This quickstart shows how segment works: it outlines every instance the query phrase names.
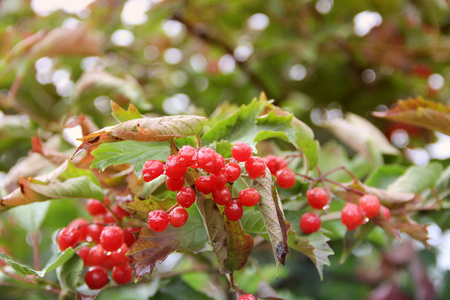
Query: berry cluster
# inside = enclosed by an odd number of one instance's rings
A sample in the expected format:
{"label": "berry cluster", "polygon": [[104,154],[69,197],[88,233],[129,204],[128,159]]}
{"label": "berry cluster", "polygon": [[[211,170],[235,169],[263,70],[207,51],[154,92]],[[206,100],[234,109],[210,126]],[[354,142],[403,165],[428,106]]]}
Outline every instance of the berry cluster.
{"label": "berry cluster", "polygon": [[[164,174],[166,175],[166,186],[168,190],[177,192],[176,199],[179,206],[168,212],[161,210],[156,210],[149,213],[148,226],[156,232],[164,231],[170,223],[174,227],[181,227],[187,222],[188,214],[185,208],[189,208],[195,202],[197,191],[206,195],[211,194],[216,204],[225,206],[224,212],[227,218],[232,221],[238,221],[243,216],[243,206],[254,206],[259,202],[260,198],[258,191],[252,188],[241,190],[237,198],[232,198],[230,187],[240,176],[242,171],[240,163],[242,163],[249,178],[253,180],[259,177],[265,177],[266,166],[277,176],[279,186],[287,188],[292,187],[295,182],[295,174],[287,166],[286,161],[282,158],[274,156],[269,156],[264,159],[256,156],[252,156],[252,149],[247,143],[236,142],[231,149],[232,158],[227,161],[216,151],[208,147],[203,147],[198,150],[188,145],[182,147],[177,154],[168,157],[165,163],[158,160],[148,160],[143,167],[143,180],[148,182]],[[192,186],[186,186],[184,176],[189,168],[196,169],[198,176]]]}
{"label": "berry cluster", "polygon": [[89,223],[81,218],[75,219],[58,233],[57,240],[58,245],[61,251],[63,251],[70,247],[74,248],[81,242],[86,242],[90,244],[82,247],[76,252],[83,260],[84,266],[88,267],[84,277],[85,282],[90,289],[101,289],[110,282],[108,270],[111,270],[112,278],[116,284],[125,284],[130,282],[133,277],[133,271],[130,265],[130,260],[125,254],[136,240],[131,232],[141,229],[133,227],[126,227],[123,229],[116,224],[116,219],[120,221],[124,218],[130,215],[116,204],[111,207],[112,214],[105,205],[111,205],[106,197],[104,203],[98,200],[92,199],[87,200],[86,211],[95,218]]}

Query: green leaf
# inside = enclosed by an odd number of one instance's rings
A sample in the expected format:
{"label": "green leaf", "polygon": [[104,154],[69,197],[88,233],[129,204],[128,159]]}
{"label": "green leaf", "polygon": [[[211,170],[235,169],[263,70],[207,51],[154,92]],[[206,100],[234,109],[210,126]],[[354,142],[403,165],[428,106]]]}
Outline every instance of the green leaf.
{"label": "green leaf", "polygon": [[443,168],[441,164],[437,162],[433,162],[425,166],[413,166],[407,169],[405,173],[401,176],[398,179],[388,186],[388,191],[400,192],[419,193],[426,189],[434,186],[439,178],[442,172]]}
{"label": "green leaf", "polygon": [[[448,167],[442,172],[440,177],[436,183],[435,187],[438,197],[441,201],[450,201],[450,166],[446,166]],[[433,195],[430,190],[425,196],[426,200],[434,199],[434,195]]]}
{"label": "green leaf", "polygon": [[83,270],[83,260],[78,255],[74,255],[59,268],[57,270],[58,279],[60,283],[62,288],[66,290],[75,291],[81,278],[81,274]]}
{"label": "green leaf", "polygon": [[29,232],[35,232],[39,229],[47,214],[49,207],[51,203],[49,200],[44,202],[40,202],[32,203],[27,205],[15,207],[15,208],[10,210],[10,212],[17,221],[19,226],[25,230]]}
{"label": "green leaf", "polygon": [[385,189],[399,177],[405,173],[406,169],[405,167],[398,165],[385,165],[379,167],[374,171],[370,174],[365,183],[367,185],[381,189]]}
{"label": "green leaf", "polygon": [[92,153],[94,157],[91,167],[94,168],[98,168],[103,171],[110,165],[130,164],[133,165],[135,171],[140,179],[142,176],[142,168],[146,161],[150,159],[165,161],[170,154],[170,142],[148,142],[126,141],[115,143],[108,143],[99,145]]}
{"label": "green leaf", "polygon": [[37,275],[37,271],[27,266],[17,262],[12,259],[7,255],[3,253],[0,253],[0,259],[2,259],[6,264],[12,268],[17,272],[23,275]]}
{"label": "green leaf", "polygon": [[240,223],[235,221],[231,221],[227,219],[226,221],[227,241],[227,255],[226,266],[233,271],[242,269],[246,264],[249,258],[254,246],[254,241],[252,236],[244,233]]}
{"label": "green leaf", "polygon": [[123,122],[135,119],[142,118],[143,118],[138,109],[131,102],[127,110],[124,109],[119,105],[115,102],[111,100],[111,104],[112,116],[119,122]]}

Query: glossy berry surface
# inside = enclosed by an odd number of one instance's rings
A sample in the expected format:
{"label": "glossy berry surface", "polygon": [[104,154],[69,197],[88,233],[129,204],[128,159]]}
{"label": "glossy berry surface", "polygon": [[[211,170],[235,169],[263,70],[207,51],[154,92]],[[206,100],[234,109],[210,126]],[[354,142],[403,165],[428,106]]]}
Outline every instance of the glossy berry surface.
{"label": "glossy berry surface", "polygon": [[279,187],[286,189],[293,187],[296,181],[296,177],[294,172],[288,168],[283,168],[276,173],[277,183]]}
{"label": "glossy berry surface", "polygon": [[181,166],[186,168],[189,167],[195,162],[197,150],[191,146],[187,145],[184,145],[179,151],[177,155],[178,157],[178,162]]}
{"label": "glossy berry surface", "polygon": [[161,161],[157,160],[149,160],[144,164],[143,169],[143,178],[145,182],[149,182],[158,177],[164,173],[164,165]]}
{"label": "glossy berry surface", "polygon": [[239,300],[256,300],[256,298],[251,294],[243,294],[245,295],[241,295],[238,299]]}
{"label": "glossy berry surface", "polygon": [[103,203],[99,200],[95,199],[90,199],[87,201],[86,208],[87,211],[90,215],[95,216],[99,216],[105,214],[106,214],[107,210]]}
{"label": "glossy berry surface", "polygon": [[59,247],[61,251],[63,251],[70,247],[75,248],[78,243],[80,240],[80,232],[76,229],[72,227],[64,227],[59,233],[57,238],[57,242]]}
{"label": "glossy berry surface", "polygon": [[195,187],[197,191],[201,192],[206,195],[211,193],[214,190],[215,186],[214,182],[212,181],[210,176],[200,176],[196,179],[195,183]]}
{"label": "glossy berry surface", "polygon": [[123,232],[121,228],[117,226],[108,226],[103,229],[103,230],[100,237],[100,242],[103,248],[107,251],[114,251],[120,248],[124,241],[124,236]]}
{"label": "glossy berry surface", "polygon": [[255,205],[259,202],[260,198],[260,194],[259,193],[256,189],[252,188],[247,188],[245,189],[240,191],[239,194],[238,198],[240,203],[244,206],[250,207]]}
{"label": "glossy berry surface", "polygon": [[234,162],[229,162],[225,167],[225,173],[226,175],[227,181],[232,182],[236,181],[240,176],[241,172],[241,169],[238,163]]}
{"label": "glossy berry surface", "polygon": [[252,152],[252,148],[246,143],[242,142],[236,142],[231,149],[232,157],[236,160],[240,162],[244,162],[248,160],[251,156]]}
{"label": "glossy berry surface", "polygon": [[390,218],[390,210],[386,207],[382,205],[380,207],[380,212],[384,215],[387,220],[391,219]]}
{"label": "glossy berry surface", "polygon": [[114,281],[118,284],[125,284],[131,282],[131,281],[133,277],[133,271],[129,264],[124,264],[119,266],[115,266],[112,271],[112,277]]}
{"label": "glossy berry surface", "polygon": [[177,202],[182,206],[186,208],[188,208],[195,202],[196,196],[195,192],[192,188],[185,186],[183,186],[177,193],[176,198]]}
{"label": "glossy berry surface", "polygon": [[81,218],[78,218],[69,223],[68,227],[72,227],[78,230],[80,234],[80,241],[82,241],[86,240],[88,228],[88,224],[87,221]]}
{"label": "glossy berry surface", "polygon": [[185,208],[181,207],[177,207],[171,211],[169,215],[169,222],[173,227],[177,228],[181,227],[187,222],[188,218],[188,213]]}
{"label": "glossy berry surface", "polygon": [[225,186],[222,186],[215,189],[214,189],[212,193],[213,199],[218,205],[224,205],[228,204],[231,200],[231,193],[229,188]]}
{"label": "glossy berry surface", "polygon": [[302,231],[306,234],[310,234],[319,230],[321,226],[321,221],[319,217],[313,213],[306,213],[301,217],[299,225]]}
{"label": "glossy berry surface", "polygon": [[282,169],[287,168],[287,163],[285,159],[281,157],[273,155],[270,155],[263,158],[267,166],[271,172],[271,174],[275,175],[278,171]]}
{"label": "glossy berry surface", "polygon": [[349,231],[352,231],[356,229],[356,228],[364,223],[364,217],[361,209],[358,205],[351,203],[347,203],[344,207],[341,214],[341,219],[342,223],[346,226]]}
{"label": "glossy berry surface", "polygon": [[166,179],[166,186],[168,190],[173,191],[177,191],[181,189],[183,187],[184,183],[184,177],[178,177],[174,178],[168,177]]}
{"label": "glossy berry surface", "polygon": [[126,264],[131,261],[130,260],[125,254],[129,251],[129,247],[124,243],[118,250],[110,252],[109,259],[114,266],[123,265],[121,264]]}
{"label": "glossy berry surface", "polygon": [[367,195],[362,196],[359,200],[359,204],[360,206],[367,218],[371,218],[379,214],[380,208],[380,203],[377,197],[376,196],[367,194]]}
{"label": "glossy berry surface", "polygon": [[173,178],[178,178],[184,176],[187,170],[187,168],[183,166],[178,163],[178,156],[174,155],[170,155],[172,156],[169,156],[166,162],[166,168],[165,173],[168,177]]}
{"label": "glossy berry surface", "polygon": [[107,285],[109,283],[109,279],[108,274],[105,268],[97,266],[94,266],[89,268],[84,277],[86,285],[91,289],[95,290],[96,289],[100,289]]}
{"label": "glossy berry surface", "polygon": [[125,227],[123,231],[124,233],[124,241],[127,246],[130,247],[134,244],[136,240],[133,234],[133,232],[136,232],[140,230],[142,228],[136,227]]}
{"label": "glossy berry surface", "polygon": [[245,163],[245,168],[248,173],[250,179],[255,179],[258,177],[264,177],[265,175],[266,166],[263,159],[259,157],[250,157]]}
{"label": "glossy berry surface", "polygon": [[328,196],[325,190],[319,187],[315,188],[307,191],[307,200],[310,206],[316,209],[322,209],[327,205],[328,201]]}
{"label": "glossy berry surface", "polygon": [[231,200],[225,207],[225,214],[228,219],[232,221],[237,221],[241,218],[243,214],[243,210],[242,206],[240,202],[235,200]]}
{"label": "glossy berry surface", "polygon": [[156,210],[149,212],[148,218],[148,224],[149,228],[156,232],[160,232],[164,231],[167,227],[169,223],[169,219],[168,215],[165,211],[161,210]]}
{"label": "glossy berry surface", "polygon": [[108,257],[104,249],[99,243],[91,248],[88,254],[87,261],[89,265],[101,265],[105,263],[108,259]]}
{"label": "glossy berry surface", "polygon": [[215,170],[216,158],[217,153],[212,149],[208,147],[203,147],[197,151],[197,163],[198,167],[203,169],[207,172],[210,173]]}
{"label": "glossy berry surface", "polygon": [[103,230],[104,226],[96,224],[90,224],[89,226],[88,224],[87,235],[87,241],[93,241],[91,242],[99,243],[100,239],[100,236]]}
{"label": "glossy berry surface", "polygon": [[88,255],[90,251],[91,248],[88,246],[84,246],[77,250],[76,254],[80,256],[80,257],[83,261],[84,266],[87,266],[88,264]]}

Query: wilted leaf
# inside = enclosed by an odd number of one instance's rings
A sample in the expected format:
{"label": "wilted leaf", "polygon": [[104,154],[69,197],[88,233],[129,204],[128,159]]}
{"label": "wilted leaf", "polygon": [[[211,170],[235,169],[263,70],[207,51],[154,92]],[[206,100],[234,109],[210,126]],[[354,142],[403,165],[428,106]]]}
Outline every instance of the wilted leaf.
{"label": "wilted leaf", "polygon": [[92,133],[80,139],[82,143],[75,152],[74,156],[78,153],[87,149],[92,146],[107,143],[129,140],[141,142],[163,142],[172,140],[173,138],[189,136],[198,136],[202,134],[206,118],[192,115],[190,116],[178,115],[180,116],[168,116],[156,118],[145,118],[130,120],[111,127],[107,127]]}
{"label": "wilted leaf", "polygon": [[251,253],[253,249],[254,243],[253,237],[249,234],[245,234],[239,222],[232,221],[226,220],[227,244],[227,254],[226,265],[229,269],[233,271],[242,269],[246,264]]}
{"label": "wilted leaf", "polygon": [[165,161],[170,154],[170,143],[166,142],[140,142],[128,140],[120,142],[100,144],[97,149],[91,152],[94,157],[91,167],[100,169],[101,171],[105,170],[108,166],[114,165],[127,164],[133,165],[134,171],[140,179],[142,176],[142,168],[146,161],[150,159]]}
{"label": "wilted leaf", "polygon": [[419,193],[428,188],[433,187],[439,178],[441,173],[443,169],[442,164],[437,162],[433,162],[425,166],[413,166],[407,169],[406,172],[391,184],[388,186],[388,190],[391,191],[402,192]]}
{"label": "wilted leaf", "polygon": [[310,258],[315,265],[322,281],[323,277],[323,265],[330,265],[330,260],[329,262],[328,256],[335,254],[326,242],[330,239],[321,232],[317,232],[307,236],[308,237],[301,237],[297,236],[295,232],[289,229],[289,247],[304,254]]}
{"label": "wilted leaf", "polygon": [[428,241],[429,237],[428,236],[428,231],[427,227],[430,225],[425,225],[417,223],[406,215],[404,215],[403,219],[401,218],[397,218],[395,228],[407,234],[413,238],[423,243],[425,247],[429,248],[430,247],[427,241]]}
{"label": "wilted leaf", "polygon": [[371,159],[371,155],[369,147],[375,147],[384,154],[398,155],[400,154],[399,150],[392,146],[382,132],[371,123],[365,119],[357,115],[350,113],[348,113],[345,118],[340,119],[327,122],[325,122],[323,126],[329,130],[339,139],[345,144],[354,150],[355,152],[360,153],[367,159]]}
{"label": "wilted leaf", "polygon": [[159,209],[166,211],[170,208],[177,203],[175,199],[171,198],[166,198],[162,200],[150,195],[149,199],[141,200],[135,197],[135,200],[130,202],[123,202],[119,204],[124,209],[129,213],[130,213],[132,217],[140,220],[146,224],[148,220],[148,212]]}
{"label": "wilted leaf", "polygon": [[393,120],[407,123],[433,130],[440,131],[450,136],[450,106],[446,106],[442,103],[435,102],[427,100],[421,97],[415,99],[413,97],[406,100],[399,100],[395,106],[386,112],[373,112],[373,115],[377,117]]}
{"label": "wilted leaf", "polygon": [[131,102],[127,110],[124,109],[119,105],[115,102],[111,100],[111,104],[112,116],[119,122],[123,122],[134,119],[143,118],[138,109]]}

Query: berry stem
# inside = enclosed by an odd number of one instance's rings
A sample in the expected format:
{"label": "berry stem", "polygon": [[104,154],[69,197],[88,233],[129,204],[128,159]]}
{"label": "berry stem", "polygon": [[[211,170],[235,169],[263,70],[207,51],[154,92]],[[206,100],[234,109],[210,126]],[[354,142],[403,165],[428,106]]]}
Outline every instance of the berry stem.
{"label": "berry stem", "polygon": [[109,212],[110,212],[115,221],[116,225],[117,223],[120,228],[121,226],[121,222],[120,220],[110,207],[108,204],[107,206],[105,202],[104,205],[108,211]]}
{"label": "berry stem", "polygon": [[339,187],[340,187],[345,190],[349,192],[352,192],[359,195],[363,196],[365,193],[356,189],[349,187],[346,186],[333,180],[327,178],[323,178],[323,180],[324,180]]}
{"label": "berry stem", "polygon": [[41,269],[40,268],[39,249],[38,233],[36,232],[35,231],[32,235],[33,247],[34,265],[34,268],[37,270]]}
{"label": "berry stem", "polygon": [[174,205],[165,212],[168,214],[174,209],[179,206],[181,205],[178,203],[177,203]]}

